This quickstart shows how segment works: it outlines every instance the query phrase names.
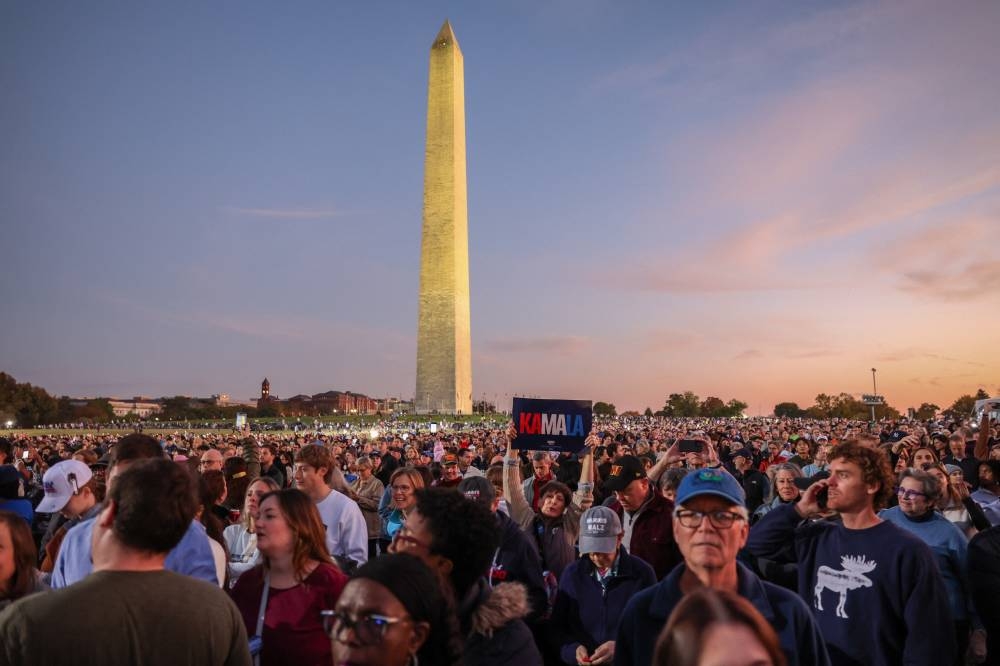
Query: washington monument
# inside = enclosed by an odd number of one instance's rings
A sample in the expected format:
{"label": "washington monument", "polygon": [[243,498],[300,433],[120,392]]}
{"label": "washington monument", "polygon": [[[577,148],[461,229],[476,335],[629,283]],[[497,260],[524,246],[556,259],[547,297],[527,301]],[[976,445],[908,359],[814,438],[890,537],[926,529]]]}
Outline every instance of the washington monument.
{"label": "washington monument", "polygon": [[446,20],[431,47],[429,73],[420,285],[417,344],[416,411],[469,414],[472,410],[470,307],[463,56],[450,24]]}

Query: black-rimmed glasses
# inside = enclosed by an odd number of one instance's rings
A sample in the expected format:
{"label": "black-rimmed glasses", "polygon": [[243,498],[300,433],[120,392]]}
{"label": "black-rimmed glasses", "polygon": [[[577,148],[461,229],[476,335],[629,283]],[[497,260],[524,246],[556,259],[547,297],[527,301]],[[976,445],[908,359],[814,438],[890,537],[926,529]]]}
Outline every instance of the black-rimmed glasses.
{"label": "black-rimmed glasses", "polygon": [[712,526],[718,529],[728,529],[738,520],[743,520],[744,518],[741,514],[723,510],[708,512],[703,512],[691,510],[679,510],[674,513],[675,518],[679,521],[681,525],[687,528],[698,529],[707,515]]}
{"label": "black-rimmed glasses", "polygon": [[408,616],[398,617],[392,617],[371,613],[354,618],[344,611],[320,610],[324,630],[328,636],[339,642],[345,629],[353,631],[358,642],[365,645],[372,645],[380,643],[391,625],[411,620]]}
{"label": "black-rimmed glasses", "polygon": [[897,496],[907,500],[911,500],[916,497],[921,497],[926,498],[927,494],[922,492],[908,489],[905,489],[901,487],[897,487],[896,492]]}

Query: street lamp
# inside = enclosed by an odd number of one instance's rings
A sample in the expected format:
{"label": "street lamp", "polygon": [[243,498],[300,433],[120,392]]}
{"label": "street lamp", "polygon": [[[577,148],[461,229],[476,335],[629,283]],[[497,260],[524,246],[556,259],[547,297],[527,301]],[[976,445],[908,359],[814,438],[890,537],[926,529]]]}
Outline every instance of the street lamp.
{"label": "street lamp", "polygon": [[[873,378],[873,398],[877,398],[878,393],[876,383],[876,368],[872,367],[871,370]],[[875,412],[875,405],[873,400],[872,409],[872,422],[874,423],[876,419]]]}

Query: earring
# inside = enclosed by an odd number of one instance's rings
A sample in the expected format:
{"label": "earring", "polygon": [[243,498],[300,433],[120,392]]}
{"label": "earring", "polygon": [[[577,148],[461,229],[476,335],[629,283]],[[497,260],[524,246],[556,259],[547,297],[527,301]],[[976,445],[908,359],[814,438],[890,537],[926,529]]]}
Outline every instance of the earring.
{"label": "earring", "polygon": [[411,653],[409,663],[408,661],[408,666],[419,666],[419,661],[415,651]]}

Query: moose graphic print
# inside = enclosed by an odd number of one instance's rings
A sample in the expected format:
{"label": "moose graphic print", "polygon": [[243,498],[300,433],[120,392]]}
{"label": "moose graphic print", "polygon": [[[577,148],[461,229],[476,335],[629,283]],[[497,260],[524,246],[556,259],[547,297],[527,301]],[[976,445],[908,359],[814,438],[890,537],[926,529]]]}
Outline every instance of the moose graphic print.
{"label": "moose graphic print", "polygon": [[863,556],[845,556],[841,557],[842,570],[837,570],[827,566],[820,566],[817,571],[816,584],[814,590],[814,604],[817,610],[823,611],[822,598],[823,590],[829,590],[839,594],[839,599],[836,609],[836,616],[844,619],[848,618],[845,608],[848,591],[866,587],[872,587],[873,583],[865,574],[869,573],[876,568],[877,562],[868,560]]}

